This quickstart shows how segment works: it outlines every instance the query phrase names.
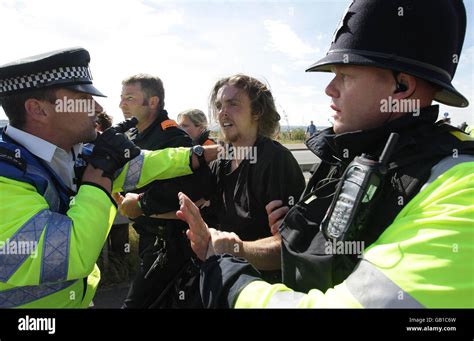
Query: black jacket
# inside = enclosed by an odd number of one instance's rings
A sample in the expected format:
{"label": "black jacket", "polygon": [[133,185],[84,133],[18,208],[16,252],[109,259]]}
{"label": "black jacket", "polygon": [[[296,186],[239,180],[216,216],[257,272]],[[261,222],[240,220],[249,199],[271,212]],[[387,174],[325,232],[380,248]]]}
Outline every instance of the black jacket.
{"label": "black jacket", "polygon": [[[364,225],[352,240],[363,241],[366,246],[371,245],[392,222],[405,205],[416,195],[429,177],[432,167],[445,157],[453,155],[453,149],[462,154],[474,155],[474,143],[470,141],[463,141],[450,134],[456,128],[440,123],[435,123],[438,115],[438,105],[421,109],[420,116],[406,115],[381,127],[370,130],[335,135],[331,128],[322,131],[307,142],[308,146],[322,161],[320,165],[309,182],[305,194],[308,195],[288,212],[280,229],[282,240],[282,270],[284,283],[296,291],[306,292],[315,288],[324,291],[342,282],[353,270],[358,261],[357,255],[332,255],[325,252],[327,240],[320,229],[320,225],[331,203],[337,181],[354,157],[364,153],[379,157],[391,132],[397,132],[400,136],[389,163],[388,172],[374,205],[364,220]],[[201,291],[205,307],[230,307],[242,288],[260,276],[253,267],[244,261],[226,256],[216,256],[207,260],[203,265],[201,276]],[[315,193],[317,199],[312,199]]]}
{"label": "black jacket", "polygon": [[195,142],[196,145],[202,145],[216,144],[216,141],[212,140],[214,139],[209,138],[210,132],[209,130],[204,130]]}
{"label": "black jacket", "polygon": [[[209,186],[210,173],[209,169],[200,169],[193,174],[186,176],[165,180],[155,181],[142,189],[138,192],[143,194],[140,203],[145,216],[136,219],[134,226],[139,233],[146,231],[152,233],[158,233],[157,226],[165,226],[185,228],[185,224],[179,221],[173,221],[146,217],[150,215],[164,213],[179,209],[179,203],[177,195],[180,191],[187,194],[192,200],[196,200],[207,195]],[[163,110],[149,127],[134,137],[134,141],[140,148],[148,150],[155,150],[174,147],[192,147],[192,140],[186,132],[178,127],[175,121],[169,119],[166,110]]]}
{"label": "black jacket", "polygon": [[231,160],[222,159],[213,162],[210,166],[213,174],[216,187],[210,210],[215,220],[212,225],[212,220],[209,216],[210,224],[221,230],[235,232],[243,241],[251,241],[271,236],[267,214],[265,207],[270,201],[281,200],[288,204],[293,204],[297,202],[305,186],[305,181],[299,165],[289,150],[284,147],[279,143],[268,138],[259,136],[253,147],[256,151],[256,162],[247,159],[242,161],[237,169],[231,172]]}

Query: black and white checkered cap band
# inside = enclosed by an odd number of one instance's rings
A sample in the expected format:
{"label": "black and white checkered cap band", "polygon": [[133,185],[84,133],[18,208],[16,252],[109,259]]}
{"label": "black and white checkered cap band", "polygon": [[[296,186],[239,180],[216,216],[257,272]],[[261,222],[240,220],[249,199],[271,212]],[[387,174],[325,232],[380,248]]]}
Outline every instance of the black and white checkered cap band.
{"label": "black and white checkered cap band", "polygon": [[92,76],[89,68],[85,66],[69,66],[67,67],[60,67],[56,69],[18,77],[14,78],[0,80],[0,94],[21,90],[24,90],[32,88],[38,88],[56,83],[60,84],[63,83],[67,83],[67,81],[90,82],[92,81]]}

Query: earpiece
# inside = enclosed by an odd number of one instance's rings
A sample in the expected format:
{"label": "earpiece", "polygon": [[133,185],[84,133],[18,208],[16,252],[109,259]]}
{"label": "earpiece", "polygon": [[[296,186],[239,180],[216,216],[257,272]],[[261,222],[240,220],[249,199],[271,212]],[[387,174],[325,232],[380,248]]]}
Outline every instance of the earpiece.
{"label": "earpiece", "polygon": [[408,89],[406,85],[402,83],[398,83],[398,81],[396,85],[396,90],[393,92],[396,93],[403,92],[407,90]]}

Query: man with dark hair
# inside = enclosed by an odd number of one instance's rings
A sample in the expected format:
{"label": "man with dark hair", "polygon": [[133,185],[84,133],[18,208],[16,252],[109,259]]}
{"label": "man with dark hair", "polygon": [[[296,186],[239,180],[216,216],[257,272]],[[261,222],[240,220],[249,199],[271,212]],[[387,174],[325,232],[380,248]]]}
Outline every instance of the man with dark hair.
{"label": "man with dark hair", "polygon": [[[139,121],[137,128],[141,131],[145,130],[155,119],[155,114],[160,114],[167,115],[167,113],[164,109],[165,105],[165,93],[162,80],[158,77],[146,74],[137,74],[122,81],[122,92],[120,106],[126,118],[130,117],[130,111],[132,111]],[[142,103],[137,103],[137,97],[142,98]]]}
{"label": "man with dark hair", "polygon": [[[138,193],[127,193],[123,199],[119,199],[120,211],[126,216],[134,220],[133,226],[139,234],[139,253],[141,260],[140,269],[132,284],[128,295],[124,302],[123,308],[174,307],[201,307],[199,296],[189,294],[185,281],[182,288],[174,285],[188,272],[198,271],[193,262],[193,253],[185,236],[186,224],[176,219],[174,213],[179,207],[177,196],[178,191],[187,191],[195,201],[205,197],[209,187],[206,176],[205,166],[196,173],[190,176],[155,182]],[[193,143],[188,134],[177,126],[176,122],[170,119],[164,107],[165,94],[162,81],[157,77],[141,74],[127,78],[123,83],[120,106],[126,119],[133,116],[138,119],[137,132],[133,142],[143,149],[155,150],[173,147],[192,147]]]}
{"label": "man with dark hair", "polygon": [[[307,71],[334,72],[334,77],[325,89],[332,102],[334,126],[318,133],[307,141],[307,147],[322,160],[309,182],[301,201],[289,210],[281,201],[274,201],[267,206],[270,224],[279,230],[282,240],[282,267],[284,284],[272,285],[261,280],[261,275],[247,262],[221,253],[216,249],[213,237],[206,233],[196,207],[181,194],[182,205],[177,214],[189,222],[191,246],[204,262],[201,272],[201,291],[205,307],[415,308],[474,308],[473,202],[474,190],[474,140],[463,132],[442,122],[436,123],[439,107],[431,104],[433,100],[456,107],[466,107],[469,101],[451,85],[461,51],[466,30],[466,12],[462,0],[420,0],[412,1],[356,0],[351,3],[335,34],[329,51],[326,56],[311,66]],[[432,44],[431,36],[436,38],[436,44]]]}
{"label": "man with dark hair", "polygon": [[316,134],[317,130],[316,126],[314,125],[313,121],[310,121],[310,125],[307,127],[306,132],[306,137],[309,138]]}
{"label": "man with dark hair", "polygon": [[[89,67],[90,55],[84,48],[72,48],[30,57],[0,67],[0,101],[11,123],[1,130],[0,141],[0,308],[16,307],[31,308],[89,307],[100,279],[100,273],[95,263],[109,231],[117,207],[110,193],[142,187],[156,179],[191,174],[190,150],[182,149],[151,152],[142,151],[121,133],[123,126],[110,128],[98,137],[95,128],[95,117],[102,109],[92,96],[105,96],[93,86]],[[80,156],[82,143],[95,141],[94,150],[85,162]],[[82,176],[77,176],[75,172],[80,163],[86,166]],[[199,165],[197,156],[192,155],[191,163],[194,169]]]}
{"label": "man with dark hair", "polygon": [[53,104],[56,100],[56,89],[45,89],[43,90],[34,90],[23,93],[13,94],[9,96],[0,98],[0,103],[4,110],[9,120],[9,124],[14,127],[19,129],[23,128],[26,122],[27,111],[23,104],[25,103],[27,99],[32,98],[39,100],[45,100]]}
{"label": "man with dark hair", "polygon": [[108,113],[102,112],[100,113],[98,113],[96,119],[96,129],[99,130],[97,131],[102,133],[103,132],[107,129],[112,126],[112,117],[107,114]]}

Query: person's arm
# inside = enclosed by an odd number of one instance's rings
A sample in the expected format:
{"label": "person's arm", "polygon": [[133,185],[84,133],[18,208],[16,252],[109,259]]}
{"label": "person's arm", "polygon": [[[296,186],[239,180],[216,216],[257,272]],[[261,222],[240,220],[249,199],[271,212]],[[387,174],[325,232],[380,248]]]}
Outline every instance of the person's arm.
{"label": "person's arm", "polygon": [[208,167],[201,167],[191,175],[172,179],[153,182],[144,193],[140,194],[140,199],[139,203],[141,208],[145,215],[149,216],[159,214],[175,211],[179,210],[179,205],[177,193],[181,192],[186,193],[189,198],[194,202],[205,198],[209,198],[213,188],[211,181],[212,175]]}
{"label": "person's arm", "polygon": [[[2,237],[6,239],[25,238],[35,243],[35,257],[30,254],[23,256],[8,255],[2,268],[3,274],[2,282],[14,286],[37,285],[43,283],[62,281],[87,277],[91,273],[108,234],[116,213],[115,203],[110,194],[111,180],[103,176],[103,171],[89,165],[83,177],[83,181],[76,195],[72,198],[66,215],[51,211],[44,197],[40,195],[32,185],[0,176],[0,209]],[[127,172],[131,162],[127,163],[119,178],[114,184],[119,191],[129,176],[138,178],[137,185],[143,185],[156,178],[175,175],[179,172],[187,174],[192,172],[189,166],[190,148],[177,149],[143,153],[142,166],[136,168],[138,176],[134,176],[132,172]],[[27,235],[21,238],[23,230]],[[196,168],[198,163],[196,158]]]}
{"label": "person's arm", "polygon": [[179,193],[179,199],[181,204],[180,209],[176,214],[178,218],[188,223],[189,228],[187,235],[191,242],[191,246],[196,255],[203,260],[215,254],[231,254],[242,257],[250,261],[253,265],[262,270],[274,270],[279,269],[280,263],[280,254],[281,244],[280,236],[277,235],[255,241],[247,242],[243,242],[235,233],[231,232],[220,231],[212,228],[208,228],[207,224],[203,220],[198,207],[183,193]]}
{"label": "person's arm", "polygon": [[211,179],[212,175],[208,167],[201,167],[191,175],[165,180],[154,181],[147,189],[146,191],[140,194],[132,193],[128,193],[119,204],[119,209],[123,215],[133,219],[143,215],[155,218],[166,219],[176,219],[175,213],[179,208],[179,204],[177,196],[177,192],[185,192],[195,202],[200,202],[200,206],[205,201],[204,198],[208,198],[213,188]]}
{"label": "person's arm", "polygon": [[348,277],[340,284],[328,290],[324,293],[316,289],[303,293],[295,292],[282,284],[272,285],[261,280],[259,274],[250,264],[227,255],[210,257],[202,266],[201,275],[201,296],[206,307],[214,307],[259,308],[270,307],[347,308],[474,308],[474,283],[471,278],[474,271],[474,248],[472,242],[474,235],[474,206],[472,200],[474,196],[474,162],[467,162],[458,165],[443,174],[411,200],[376,242],[365,249],[363,258]]}
{"label": "person's arm", "polygon": [[240,251],[233,254],[246,259],[259,270],[279,270],[281,265],[281,239],[278,234],[273,236],[253,241],[244,241]]}
{"label": "person's arm", "polygon": [[215,254],[229,254],[246,259],[250,263],[257,269],[266,271],[279,270],[281,265],[281,238],[279,234],[269,237],[253,241],[243,241],[234,233],[212,229],[209,229],[210,233],[209,245],[207,250],[206,259]]}
{"label": "person's arm", "polygon": [[[199,162],[195,154],[191,154],[190,148],[184,147],[178,148],[170,148],[153,151],[146,151],[142,150],[141,154],[126,164],[120,171],[119,175],[115,178],[112,191],[116,192],[131,191],[136,188],[140,188],[158,179],[167,179],[192,174],[192,171],[199,169]],[[219,151],[219,146],[204,146],[204,156],[207,163],[216,159]]]}
{"label": "person's arm", "polygon": [[130,191],[137,188],[140,188],[158,179],[167,179],[185,175],[192,174],[192,169],[190,166],[190,148],[169,148],[155,151],[148,151],[142,150],[141,154],[126,164],[120,171],[119,175],[115,178],[112,191],[117,192]]}
{"label": "person's arm", "polygon": [[0,209],[2,238],[18,241],[33,243],[35,247],[30,254],[20,256],[14,255],[1,255],[5,261],[2,267],[3,276],[2,282],[16,287],[85,278],[91,273],[104,243],[116,213],[116,207],[108,192],[96,184],[83,184],[70,202],[70,206],[66,214],[61,214],[51,211],[44,197],[40,195],[32,185],[7,178],[0,177]]}
{"label": "person's arm", "polygon": [[[181,195],[182,199],[181,211],[185,210],[190,214],[179,212],[178,217],[188,222],[191,231],[195,231],[200,237],[192,243],[193,249],[197,255],[205,255],[207,250],[215,250],[206,255],[227,253],[245,258],[256,267],[261,270],[278,270],[281,265],[281,240],[279,234],[253,241],[243,241],[234,233],[218,231],[208,228],[201,216],[199,211],[185,195]],[[279,197],[287,204],[296,203],[304,188],[304,178],[296,161],[288,150],[273,160],[270,167],[263,167],[256,182],[262,184],[256,191],[255,196],[263,202],[269,203]],[[268,225],[269,234],[272,229]],[[261,208],[266,211],[266,206]],[[203,261],[206,257],[200,257]]]}

